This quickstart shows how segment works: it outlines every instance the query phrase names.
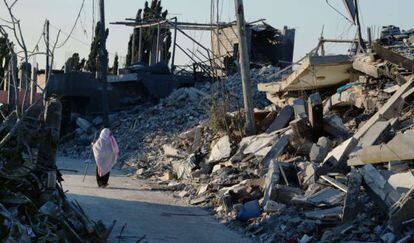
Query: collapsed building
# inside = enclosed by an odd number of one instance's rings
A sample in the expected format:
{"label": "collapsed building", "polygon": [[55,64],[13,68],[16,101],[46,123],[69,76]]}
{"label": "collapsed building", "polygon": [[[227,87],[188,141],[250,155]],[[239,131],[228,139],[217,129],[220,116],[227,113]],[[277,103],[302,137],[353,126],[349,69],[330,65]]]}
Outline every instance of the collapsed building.
{"label": "collapsed building", "polygon": [[[187,199],[190,204],[213,208],[217,216],[226,222],[229,227],[240,229],[256,239],[268,242],[307,242],[358,241],[409,242],[413,240],[414,232],[412,203],[414,187],[412,139],[414,125],[413,120],[414,59],[400,53],[412,53],[414,45],[405,38],[386,45],[380,42],[370,43],[368,53],[347,56],[310,54],[295,71],[283,70],[270,66],[252,70],[252,80],[256,86],[253,97],[255,104],[261,104],[266,98],[273,104],[255,110],[255,120],[258,131],[256,135],[246,137],[243,132],[243,112],[240,108],[240,99],[228,100],[228,109],[211,111],[209,107],[217,107],[214,94],[220,90],[220,85],[203,85],[177,90],[154,106],[138,106],[131,111],[114,114],[113,131],[125,152],[122,159],[125,169],[130,171],[132,176],[149,179],[151,190],[171,190],[176,197]],[[79,127],[77,139],[67,142],[62,152],[69,154],[81,154],[87,150],[81,140],[93,133],[97,119]],[[239,73],[224,79],[224,89],[234,97],[241,97],[241,83]]]}
{"label": "collapsed building", "polygon": [[[246,27],[247,42],[250,61],[253,65],[260,66],[265,66],[270,65],[282,68],[284,68],[291,65],[293,61],[294,45],[295,39],[295,29],[290,29],[286,26],[281,30],[276,29],[264,22],[260,24],[249,23]],[[234,63],[239,61],[239,38],[234,24],[230,26],[226,26],[213,30],[214,34],[212,40],[212,52],[217,58],[214,63],[226,74],[232,74],[238,71],[238,67]]]}

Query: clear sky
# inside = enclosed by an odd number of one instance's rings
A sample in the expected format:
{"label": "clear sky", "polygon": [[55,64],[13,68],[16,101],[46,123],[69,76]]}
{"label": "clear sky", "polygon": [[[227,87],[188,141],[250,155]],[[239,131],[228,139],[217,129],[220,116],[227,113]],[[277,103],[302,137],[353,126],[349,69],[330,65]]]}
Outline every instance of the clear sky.
{"label": "clear sky", "polygon": [[[351,38],[355,36],[355,27],[351,26],[345,19],[329,7],[324,0],[244,0],[246,17],[247,21],[265,18],[269,24],[281,29],[285,25],[297,28],[295,59],[302,57],[317,44],[318,39],[324,25],[324,37],[329,38]],[[57,33],[57,29],[61,29],[64,33],[68,33],[71,29],[80,7],[82,0],[19,0],[14,11],[16,17],[20,18],[28,48],[33,49],[42,31],[44,20],[48,18],[51,24],[51,40],[53,41]],[[367,26],[397,25],[404,29],[414,28],[414,17],[412,13],[414,6],[414,0],[360,0],[364,34]],[[106,11],[107,23],[110,30],[108,41],[108,50],[110,54],[110,65],[112,65],[113,54],[117,52],[123,58],[126,54],[128,38],[133,29],[123,26],[108,25],[109,22],[121,21],[128,17],[134,17],[138,8],[143,8],[145,0],[106,0]],[[64,64],[64,60],[76,52],[80,53],[81,57],[87,57],[89,52],[93,19],[93,0],[86,0],[85,7],[81,15],[80,21],[73,34],[74,39],[70,39],[64,47],[56,51],[56,68],[60,68]],[[178,16],[179,21],[191,21],[205,23],[210,21],[210,0],[163,0],[163,5],[171,15]],[[234,12],[234,0],[221,0],[221,21],[231,21],[235,19]],[[197,31],[189,31],[188,33],[205,44],[209,45],[209,33]],[[326,50],[331,53],[344,51],[346,47],[338,45],[329,45]],[[193,44],[180,35],[178,41],[187,48],[193,48]],[[2,0],[0,6],[0,17],[8,19],[8,15]],[[330,0],[341,12],[345,13],[341,0]],[[178,63],[183,64],[188,61],[182,53],[177,53]],[[44,57],[38,56],[37,60],[43,68]],[[63,33],[60,39],[62,41],[66,37]],[[44,50],[43,42],[39,47]]]}

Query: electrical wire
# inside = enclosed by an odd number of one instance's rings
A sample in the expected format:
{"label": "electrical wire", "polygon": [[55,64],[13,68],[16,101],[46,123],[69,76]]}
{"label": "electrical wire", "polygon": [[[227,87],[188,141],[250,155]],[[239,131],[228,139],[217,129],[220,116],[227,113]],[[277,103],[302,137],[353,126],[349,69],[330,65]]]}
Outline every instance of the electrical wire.
{"label": "electrical wire", "polygon": [[63,43],[60,44],[56,46],[56,49],[58,49],[64,46],[70,38],[73,33],[73,32],[75,29],[80,18],[81,13],[84,7],[85,1],[86,0],[83,0],[79,11],[74,24],[68,36],[63,42]]}
{"label": "electrical wire", "polygon": [[351,23],[354,24],[354,21],[351,20],[337,9],[332,5],[329,3],[329,0],[326,0],[326,2],[330,8],[331,8],[336,12],[347,20]]}

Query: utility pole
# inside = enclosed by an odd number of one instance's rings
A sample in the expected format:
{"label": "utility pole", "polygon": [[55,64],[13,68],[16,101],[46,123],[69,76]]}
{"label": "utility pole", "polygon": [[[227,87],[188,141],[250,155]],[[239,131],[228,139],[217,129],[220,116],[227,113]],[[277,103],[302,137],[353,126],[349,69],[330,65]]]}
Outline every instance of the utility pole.
{"label": "utility pole", "polygon": [[239,44],[240,62],[243,91],[244,106],[246,115],[246,133],[249,135],[255,134],[256,130],[254,121],[253,108],[252,93],[251,89],[250,68],[250,63],[247,44],[246,31],[244,12],[243,0],[235,0],[236,13],[237,19],[237,25],[239,37]]}
{"label": "utility pole", "polygon": [[142,36],[143,32],[142,34],[142,27],[140,27],[139,30],[139,41],[138,50],[139,48],[138,53],[138,62],[142,62],[142,38],[143,40]]}
{"label": "utility pole", "polygon": [[107,61],[106,40],[105,17],[105,13],[104,0],[99,0],[100,14],[100,41],[99,50],[100,66],[99,77],[102,84],[102,106],[103,118],[105,127],[109,127],[109,120],[108,113],[109,107],[108,103],[107,82],[107,71],[108,65]]}
{"label": "utility pole", "polygon": [[50,50],[49,35],[50,37],[49,30],[49,24],[50,26],[49,20],[46,20],[45,32],[46,38],[46,61],[45,74],[45,78],[46,82],[48,82],[50,73]]}
{"label": "utility pole", "polygon": [[360,21],[359,14],[359,9],[358,0],[354,0],[355,8],[355,12],[356,22],[358,30],[358,34],[359,42],[360,47],[364,50],[366,50],[366,45],[363,39],[362,34]]}
{"label": "utility pole", "polygon": [[177,17],[175,17],[174,34],[173,47],[172,54],[171,67],[171,71],[174,72],[176,68],[175,67],[175,59],[176,51],[177,35]]}

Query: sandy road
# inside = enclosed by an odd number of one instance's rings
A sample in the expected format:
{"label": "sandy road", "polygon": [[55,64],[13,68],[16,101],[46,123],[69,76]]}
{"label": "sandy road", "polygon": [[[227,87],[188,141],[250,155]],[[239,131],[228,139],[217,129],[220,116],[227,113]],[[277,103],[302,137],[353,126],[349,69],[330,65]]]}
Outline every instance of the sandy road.
{"label": "sandy road", "polygon": [[[78,201],[93,220],[101,219],[108,225],[114,220],[118,221],[110,238],[110,242],[134,242],[145,236],[144,242],[252,242],[237,233],[230,230],[211,217],[207,211],[200,208],[188,206],[182,201],[176,199],[167,193],[144,190],[145,186],[144,182],[125,176],[122,171],[113,170],[109,183],[109,187],[105,189],[98,188],[95,179],[95,165],[90,166],[88,174],[84,183],[82,183],[83,173],[83,161],[60,157],[57,162],[60,169],[69,169],[78,170],[80,173],[63,172],[64,178],[63,186],[68,192],[69,197]],[[120,241],[118,236],[124,224],[126,226]]]}

